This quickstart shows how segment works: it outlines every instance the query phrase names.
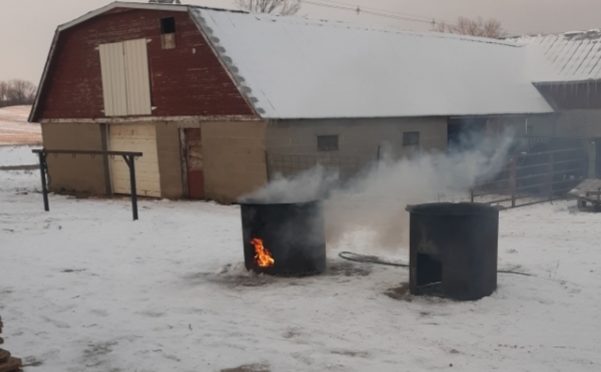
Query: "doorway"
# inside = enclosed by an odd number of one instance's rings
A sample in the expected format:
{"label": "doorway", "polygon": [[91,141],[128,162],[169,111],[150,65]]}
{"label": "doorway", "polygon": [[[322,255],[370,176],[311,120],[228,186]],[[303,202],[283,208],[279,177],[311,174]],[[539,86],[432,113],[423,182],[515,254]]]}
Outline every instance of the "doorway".
{"label": "doorway", "polygon": [[201,132],[200,128],[183,128],[184,146],[184,153],[186,174],[188,195],[189,199],[204,199],[204,182],[203,165],[202,142]]}

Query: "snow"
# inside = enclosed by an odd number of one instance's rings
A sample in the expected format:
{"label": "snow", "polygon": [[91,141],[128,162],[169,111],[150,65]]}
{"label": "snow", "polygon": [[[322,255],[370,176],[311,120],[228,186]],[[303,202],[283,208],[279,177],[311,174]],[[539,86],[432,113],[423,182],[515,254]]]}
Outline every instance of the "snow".
{"label": "snow", "polygon": [[532,277],[499,274],[499,289],[491,296],[473,303],[399,294],[398,300],[385,293],[409,281],[406,269],[343,262],[335,253],[345,250],[375,254],[407,261],[406,246],[390,252],[364,246],[369,232],[356,230],[343,241],[329,248],[329,272],[322,276],[300,279],[249,275],[244,271],[239,208],[202,202],[145,200],[140,201],[140,222],[131,222],[129,199],[79,199],[51,194],[49,214],[43,212],[37,172],[0,171],[0,309],[5,325],[6,349],[40,367],[28,367],[26,371],[218,371],[243,365],[263,365],[273,371],[406,371],[453,369],[464,371],[598,371],[601,367],[601,251],[599,247],[601,214],[578,213],[573,202],[559,202],[501,212],[499,249],[500,267],[536,275]]}
{"label": "snow", "polygon": [[18,146],[0,146],[0,167],[8,166],[12,166],[33,165],[38,164],[38,159],[36,155],[32,153],[32,149],[39,148],[41,146],[25,146],[22,145]]}
{"label": "snow", "polygon": [[525,49],[514,44],[497,40],[433,33],[419,33],[380,29],[335,22],[309,20],[298,17],[277,17],[266,15],[252,15],[198,8],[192,8],[193,15],[214,44],[240,85],[246,88],[257,111],[265,118],[283,118],[402,117],[412,116],[546,113],[554,112],[532,84],[527,74]]}
{"label": "snow", "polygon": [[8,144],[41,144],[41,128],[39,124],[27,122],[28,116],[32,106],[10,106],[6,107],[0,108],[0,146]]}

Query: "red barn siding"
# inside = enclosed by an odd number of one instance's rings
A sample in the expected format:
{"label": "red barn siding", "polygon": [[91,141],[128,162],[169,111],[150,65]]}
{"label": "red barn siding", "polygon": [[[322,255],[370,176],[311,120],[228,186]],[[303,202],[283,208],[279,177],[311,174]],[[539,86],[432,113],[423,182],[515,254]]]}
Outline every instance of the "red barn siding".
{"label": "red barn siding", "polygon": [[[186,12],[174,12],[151,10],[116,9],[61,32],[40,100],[36,119],[83,118],[104,118],[102,87],[99,53],[96,49],[99,44],[142,38],[151,39],[148,48],[152,95],[152,105],[157,107],[152,116],[183,116],[192,115],[209,116],[232,115],[253,115],[252,110],[244,99],[197,27]],[[161,49],[160,18],[174,17],[176,21],[176,49],[165,50]]]}

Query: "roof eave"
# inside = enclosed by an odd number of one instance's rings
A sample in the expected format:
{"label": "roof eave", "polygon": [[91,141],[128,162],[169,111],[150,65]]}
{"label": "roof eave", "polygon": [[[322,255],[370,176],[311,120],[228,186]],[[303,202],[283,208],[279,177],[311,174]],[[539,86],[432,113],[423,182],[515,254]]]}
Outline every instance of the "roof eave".
{"label": "roof eave", "polygon": [[581,79],[563,80],[555,80],[539,81],[533,82],[534,87],[535,86],[546,86],[562,84],[575,84],[592,83],[596,83],[601,82],[601,78],[589,78],[585,79]]}
{"label": "roof eave", "polygon": [[536,115],[549,115],[557,113],[551,106],[550,108],[545,110],[494,112],[483,113],[485,112],[470,113],[466,112],[462,113],[417,113],[402,115],[385,115],[379,116],[375,115],[367,116],[346,116],[342,115],[328,116],[294,116],[286,117],[265,115],[262,119],[272,121],[282,121],[305,120],[350,120],[375,119],[373,120],[384,119],[411,118],[438,117],[488,117],[513,116]]}
{"label": "roof eave", "polygon": [[115,1],[105,6],[89,12],[73,20],[58,26],[58,31],[62,31],[77,25],[104,13],[117,8],[140,9],[159,10],[187,12],[189,7],[188,5],[155,4]]}
{"label": "roof eave", "polygon": [[58,28],[57,28],[53,37],[53,39],[44,67],[43,72],[38,85],[36,94],[32,109],[28,118],[28,122],[37,122],[38,118],[39,118],[37,110],[38,110],[40,100],[48,73],[50,64],[54,55],[55,50],[60,32]]}

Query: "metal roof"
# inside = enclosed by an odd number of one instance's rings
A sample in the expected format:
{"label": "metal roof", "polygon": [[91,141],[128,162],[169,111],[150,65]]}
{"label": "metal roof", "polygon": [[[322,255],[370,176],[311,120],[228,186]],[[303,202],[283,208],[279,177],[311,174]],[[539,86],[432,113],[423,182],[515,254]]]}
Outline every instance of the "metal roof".
{"label": "metal roof", "polygon": [[601,30],[570,32],[560,34],[525,36],[512,39],[521,44],[526,45],[532,55],[530,60],[533,79],[538,82],[556,82],[563,81],[568,82],[601,79]]}

